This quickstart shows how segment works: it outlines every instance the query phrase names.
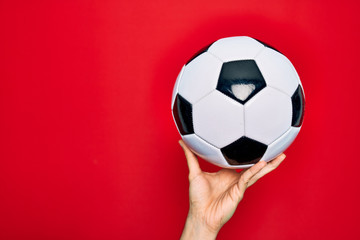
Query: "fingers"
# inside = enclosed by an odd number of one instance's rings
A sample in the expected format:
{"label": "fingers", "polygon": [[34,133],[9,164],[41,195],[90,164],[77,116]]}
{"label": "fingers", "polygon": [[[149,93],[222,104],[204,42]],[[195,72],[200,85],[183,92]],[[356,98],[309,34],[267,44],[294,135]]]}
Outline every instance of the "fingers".
{"label": "fingers", "polygon": [[255,183],[258,180],[265,175],[272,171],[276,169],[286,157],[286,155],[284,154],[282,154],[280,155],[271,161],[267,163],[268,164],[255,175],[251,178],[248,184],[248,187]]}
{"label": "fingers", "polygon": [[246,170],[244,170],[244,172],[240,177],[238,183],[238,187],[240,191],[241,194],[243,194],[247,187],[249,182],[252,178],[254,176],[258,173],[267,165],[265,161],[260,161],[254,165],[250,168]]}
{"label": "fingers", "polygon": [[198,175],[202,173],[197,158],[185,144],[181,139],[179,142],[180,145],[183,149],[187,160],[189,171],[189,179],[190,181],[196,177]]}

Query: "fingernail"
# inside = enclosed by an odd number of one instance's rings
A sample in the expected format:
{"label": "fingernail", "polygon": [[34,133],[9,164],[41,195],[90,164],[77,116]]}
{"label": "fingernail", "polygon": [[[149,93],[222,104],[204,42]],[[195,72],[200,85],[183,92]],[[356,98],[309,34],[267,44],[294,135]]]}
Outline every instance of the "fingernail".
{"label": "fingernail", "polygon": [[183,148],[182,141],[180,139],[178,142],[181,147]]}

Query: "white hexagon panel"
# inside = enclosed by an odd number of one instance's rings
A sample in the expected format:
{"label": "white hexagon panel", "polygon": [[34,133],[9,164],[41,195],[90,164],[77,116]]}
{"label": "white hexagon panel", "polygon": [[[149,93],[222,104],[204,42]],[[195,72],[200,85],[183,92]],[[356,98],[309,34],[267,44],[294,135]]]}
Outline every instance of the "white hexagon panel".
{"label": "white hexagon panel", "polygon": [[287,132],[286,132],[281,136],[269,145],[268,146],[266,151],[262,158],[262,160],[267,161],[269,161],[273,159],[279,155],[288,148],[295,139],[298,134],[300,130],[300,128],[294,127],[290,127]]}
{"label": "white hexagon panel", "polygon": [[266,87],[254,97],[245,104],[245,136],[246,136],[252,139],[268,145],[278,138],[290,128],[292,119],[292,107],[291,98],[284,93],[276,89],[270,87]]}
{"label": "white hexagon panel", "polygon": [[279,90],[285,93],[290,96],[294,93],[295,90],[298,86],[300,82],[298,75],[295,69],[289,60],[282,54],[274,50],[269,48],[265,48],[260,54],[255,57],[255,61],[259,68],[265,80],[267,85]]}
{"label": "white hexagon panel", "polygon": [[216,147],[221,148],[231,143],[236,140],[244,134],[244,113],[243,106],[237,102],[218,91],[216,89],[193,106],[193,122],[195,134],[199,136],[211,144]]}
{"label": "white hexagon panel", "polygon": [[219,148],[217,148],[203,140],[195,134],[188,134],[190,135],[185,135],[183,136],[183,140],[189,148],[199,156],[205,159],[218,166],[223,167],[230,167],[230,165],[228,164]]}
{"label": "white hexagon panel", "polygon": [[178,88],[179,94],[192,104],[196,103],[196,102],[216,88],[218,79],[222,65],[222,62],[211,54],[207,52],[200,55],[191,61],[185,66],[183,74],[181,79],[181,83]]}
{"label": "white hexagon panel", "polygon": [[208,51],[220,59],[224,62],[237,61],[239,60],[252,59],[260,52],[260,50],[264,48],[264,45],[252,38],[245,36],[239,37],[230,37],[221,39],[215,42],[209,47]]}

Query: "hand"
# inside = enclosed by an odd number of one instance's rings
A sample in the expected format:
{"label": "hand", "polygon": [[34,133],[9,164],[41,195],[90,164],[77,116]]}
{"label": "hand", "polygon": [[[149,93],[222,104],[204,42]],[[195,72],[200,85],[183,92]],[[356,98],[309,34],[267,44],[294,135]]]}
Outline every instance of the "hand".
{"label": "hand", "polygon": [[197,158],[185,144],[181,139],[179,142],[185,153],[189,169],[189,178],[190,186],[189,191],[190,207],[184,230],[181,239],[215,239],[220,229],[233,215],[239,202],[242,200],[245,190],[266,174],[277,168],[284,159],[286,155],[282,154],[270,162],[260,161],[248,169],[238,172],[232,169],[223,169],[214,173],[203,172],[200,168]]}

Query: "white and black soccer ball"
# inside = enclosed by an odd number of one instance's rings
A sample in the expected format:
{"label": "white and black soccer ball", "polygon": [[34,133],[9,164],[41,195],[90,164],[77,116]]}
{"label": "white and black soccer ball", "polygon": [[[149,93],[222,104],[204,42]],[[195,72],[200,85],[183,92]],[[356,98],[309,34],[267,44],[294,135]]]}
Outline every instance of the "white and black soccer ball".
{"label": "white and black soccer ball", "polygon": [[218,166],[228,168],[245,168],[251,166],[260,160],[268,161],[279,155],[293,142],[301,128],[304,114],[304,92],[298,74],[289,60],[277,50],[253,38],[243,36],[241,37],[232,37],[220,39],[198,53],[184,66],[178,76],[174,87],[172,99],[172,112],[178,130],[187,146],[199,156]]}

